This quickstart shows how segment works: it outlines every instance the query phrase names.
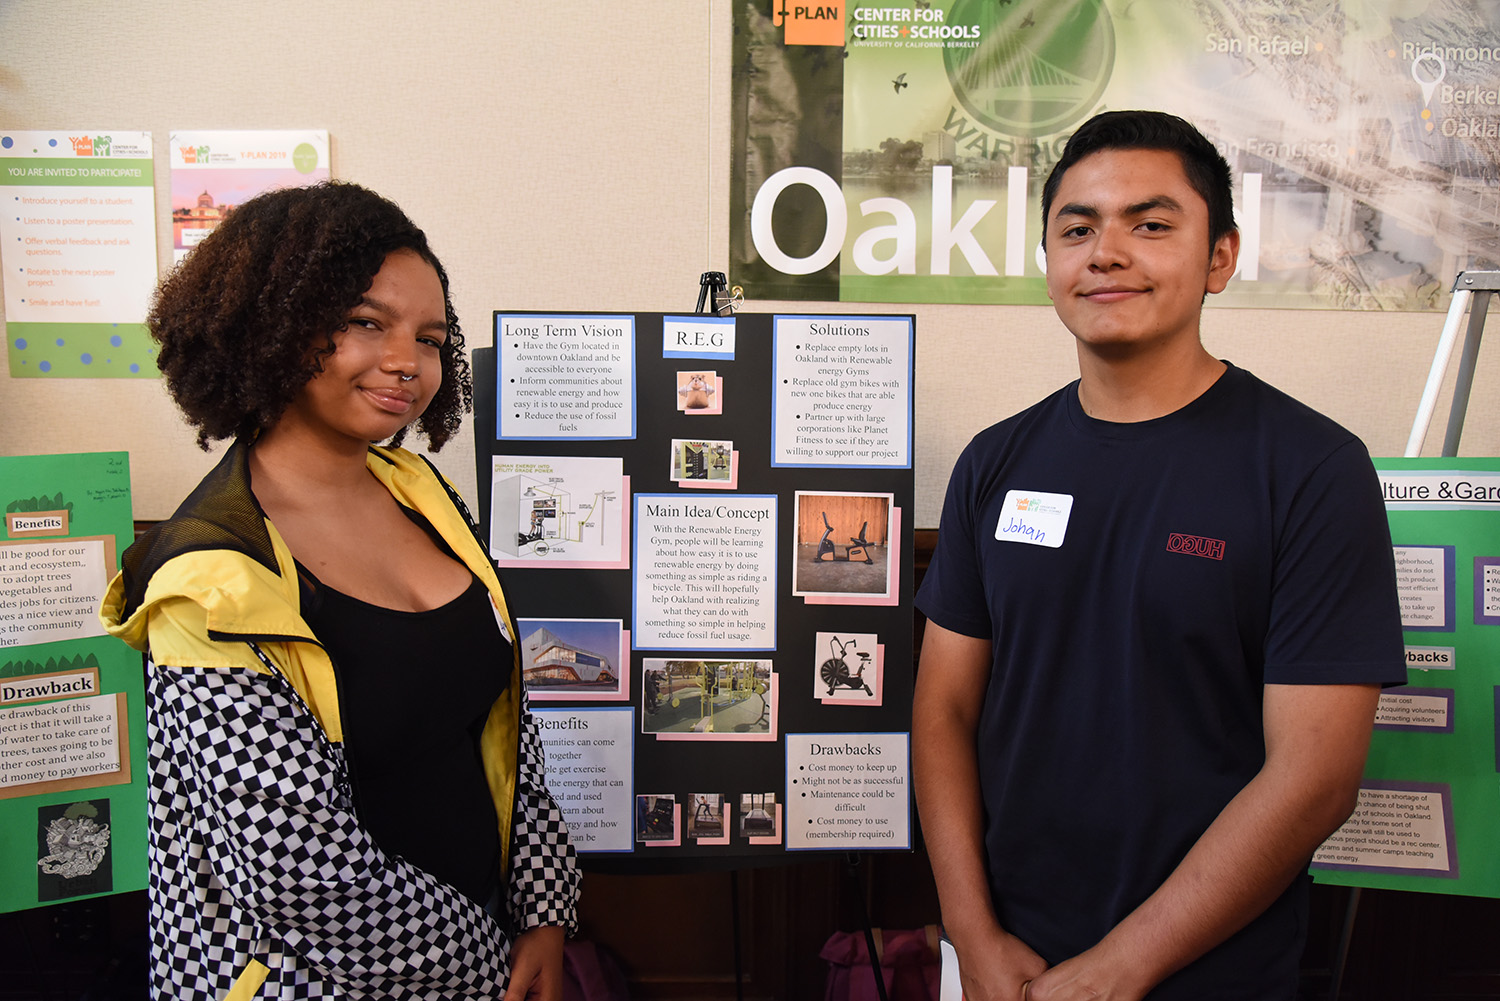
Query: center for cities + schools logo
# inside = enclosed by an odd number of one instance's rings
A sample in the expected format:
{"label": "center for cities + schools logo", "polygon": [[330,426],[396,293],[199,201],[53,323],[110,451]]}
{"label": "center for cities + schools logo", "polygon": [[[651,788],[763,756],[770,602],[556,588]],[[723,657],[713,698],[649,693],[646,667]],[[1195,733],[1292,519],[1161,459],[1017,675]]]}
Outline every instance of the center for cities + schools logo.
{"label": "center for cities + schools logo", "polygon": [[993,131],[1015,136],[1036,137],[1054,134],[1079,121],[1096,106],[1111,75],[1115,53],[1113,24],[1102,0],[1077,0],[1067,3],[1045,0],[998,3],[993,0],[957,0],[947,18],[950,25],[974,25],[980,40],[976,47],[943,47],[944,64],[955,97],[970,115]]}

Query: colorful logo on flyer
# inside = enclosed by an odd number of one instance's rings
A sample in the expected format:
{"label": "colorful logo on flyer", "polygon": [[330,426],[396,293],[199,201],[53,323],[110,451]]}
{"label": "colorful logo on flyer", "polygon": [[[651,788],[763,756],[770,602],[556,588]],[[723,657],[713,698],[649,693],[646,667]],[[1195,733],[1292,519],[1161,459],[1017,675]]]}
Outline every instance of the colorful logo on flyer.
{"label": "colorful logo on flyer", "polygon": [[206,145],[198,146],[179,146],[179,151],[184,164],[195,164],[208,162],[210,148]]}
{"label": "colorful logo on flyer", "polygon": [[94,157],[107,157],[111,155],[111,147],[112,141],[109,135],[95,136],[91,137],[86,135],[77,137],[70,136],[69,141],[73,147],[75,156]]}
{"label": "colorful logo on flyer", "polygon": [[781,0],[772,0],[772,12],[773,24],[784,28],[784,45],[806,45],[843,46],[845,39],[845,14],[846,0],[835,0],[831,2],[794,4]]}
{"label": "colorful logo on flyer", "polygon": [[1002,4],[991,0],[957,0],[948,16],[948,25],[969,28],[981,41],[974,47],[944,47],[944,63],[955,98],[978,123],[1003,134],[1031,137],[1055,134],[1079,121],[1095,110],[1112,73],[1116,46],[1112,20],[1102,0],[1079,0],[1073,3],[1057,3],[1053,0],[1015,0]]}
{"label": "colorful logo on flyer", "polygon": [[1047,503],[1043,498],[1019,496],[1015,500],[1016,511],[1037,514],[1061,514],[1066,513],[1060,505]]}

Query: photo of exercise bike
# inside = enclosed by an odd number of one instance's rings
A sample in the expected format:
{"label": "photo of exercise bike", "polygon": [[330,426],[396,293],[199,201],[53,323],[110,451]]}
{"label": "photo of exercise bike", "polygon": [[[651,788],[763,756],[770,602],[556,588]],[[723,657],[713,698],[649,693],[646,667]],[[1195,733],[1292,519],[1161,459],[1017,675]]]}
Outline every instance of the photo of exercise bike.
{"label": "photo of exercise bike", "polygon": [[877,706],[881,704],[882,673],[879,659],[880,643],[879,636],[873,633],[825,632],[820,631],[815,634],[814,645],[813,698],[824,704]]}
{"label": "photo of exercise bike", "polygon": [[864,672],[870,662],[871,654],[864,651],[857,651],[858,661],[857,665],[852,671],[846,659],[847,651],[856,645],[856,640],[841,641],[836,635],[830,637],[831,658],[823,662],[819,670],[819,677],[827,689],[827,695],[832,697],[839,688],[862,689],[868,695],[873,696],[873,692],[864,680]]}
{"label": "photo of exercise bike", "polygon": [[842,557],[837,554],[837,546],[828,539],[834,529],[828,520],[827,512],[823,510],[822,515],[826,530],[819,542],[814,562],[855,562],[867,564],[873,563],[869,553],[870,543],[864,538],[868,526],[868,521],[862,522],[858,537],[851,537]]}
{"label": "photo of exercise bike", "polygon": [[870,604],[891,604],[893,588],[899,587],[899,524],[892,494],[833,491],[794,491],[795,548],[791,559],[793,595],[814,599],[841,597],[861,599]]}

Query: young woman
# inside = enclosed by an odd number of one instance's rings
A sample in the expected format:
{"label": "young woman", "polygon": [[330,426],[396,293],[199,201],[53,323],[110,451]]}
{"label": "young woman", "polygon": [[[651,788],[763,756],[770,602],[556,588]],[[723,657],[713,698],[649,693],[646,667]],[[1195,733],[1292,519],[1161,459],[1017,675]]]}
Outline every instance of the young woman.
{"label": "young woman", "polygon": [[173,516],[128,550],[101,613],[110,631],[148,653],[152,994],[175,999],[559,997],[564,930],[574,923],[578,878],[565,824],[543,785],[540,747],[522,693],[514,625],[492,563],[460,499],[425,460],[396,446],[414,423],[436,450],[454,433],[470,400],[469,372],[444,270],[423,235],[395,205],[358,185],[334,183],[267,193],[242,205],[160,284],[149,320],[169,392],[198,431],[198,443],[233,438],[222,460]]}

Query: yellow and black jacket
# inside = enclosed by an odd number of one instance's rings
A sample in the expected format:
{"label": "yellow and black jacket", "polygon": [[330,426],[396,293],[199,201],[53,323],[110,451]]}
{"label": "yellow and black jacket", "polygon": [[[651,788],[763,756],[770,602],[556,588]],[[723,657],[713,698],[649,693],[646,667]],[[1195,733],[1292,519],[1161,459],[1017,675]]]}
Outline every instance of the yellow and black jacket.
{"label": "yellow and black jacket", "polygon": [[[510,680],[489,714],[480,742],[507,869],[501,922],[447,884],[379,850],[358,820],[350,790],[333,664],[300,614],[298,580],[293,557],[250,493],[247,446],[235,444],[173,516],[125,552],[123,572],[111,583],[100,614],[109,632],[147,653],[152,996],[197,1001],[366,997],[409,998],[499,997],[509,975],[507,956],[514,933],[542,925],[574,926],[578,876],[564,821],[543,785],[541,750],[524,700],[518,658],[497,666]],[[486,586],[508,636],[516,634],[494,567],[460,499],[426,461],[404,450],[371,448],[367,466],[399,502],[420,512]]]}

